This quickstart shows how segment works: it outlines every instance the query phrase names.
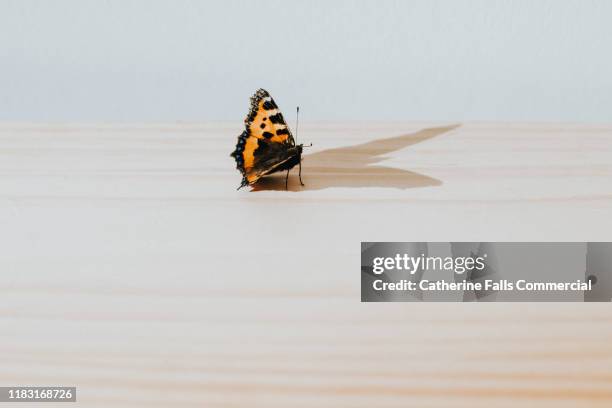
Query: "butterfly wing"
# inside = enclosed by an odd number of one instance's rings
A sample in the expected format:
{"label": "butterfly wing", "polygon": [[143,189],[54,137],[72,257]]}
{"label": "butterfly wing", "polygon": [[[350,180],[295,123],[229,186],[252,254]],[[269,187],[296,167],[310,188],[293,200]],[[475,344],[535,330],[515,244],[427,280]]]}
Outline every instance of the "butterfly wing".
{"label": "butterfly wing", "polygon": [[260,89],[251,97],[251,108],[245,120],[245,131],[239,136],[235,151],[231,154],[236,160],[237,168],[243,175],[242,187],[254,183],[260,178],[265,175],[278,170],[280,166],[291,161],[299,152],[291,133],[277,105],[267,91]]}
{"label": "butterfly wing", "polygon": [[249,134],[259,139],[263,139],[273,143],[287,143],[293,146],[295,145],[294,140],[280,110],[268,92],[263,89],[259,89],[251,98],[251,104],[250,111],[245,120],[246,130]]}

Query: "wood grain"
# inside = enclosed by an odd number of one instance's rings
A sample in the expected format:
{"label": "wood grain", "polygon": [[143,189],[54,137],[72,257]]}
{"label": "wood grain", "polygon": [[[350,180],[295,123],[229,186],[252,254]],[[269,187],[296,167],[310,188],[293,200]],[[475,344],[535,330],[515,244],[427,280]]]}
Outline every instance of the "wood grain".
{"label": "wood grain", "polygon": [[308,123],[300,129],[300,142],[313,143],[303,162],[304,189],[292,173],[289,191],[283,191],[284,175],[267,180],[252,191],[235,191],[241,180],[229,155],[240,131],[240,123],[84,125],[0,124],[0,267],[2,271],[0,321],[0,385],[77,385],[79,406],[105,407],[174,406],[197,407],[612,407],[612,312],[608,304],[361,304],[359,292],[359,241],[610,241],[612,228],[612,126],[562,124],[349,122],[345,123]]}

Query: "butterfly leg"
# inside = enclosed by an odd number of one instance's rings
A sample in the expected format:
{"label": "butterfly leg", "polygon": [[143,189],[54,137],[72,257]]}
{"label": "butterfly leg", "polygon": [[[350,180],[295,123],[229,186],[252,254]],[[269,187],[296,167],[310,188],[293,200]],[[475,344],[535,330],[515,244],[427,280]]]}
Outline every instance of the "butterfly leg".
{"label": "butterfly leg", "polygon": [[286,190],[288,190],[288,183],[289,169],[288,169],[286,174],[286,178],[285,183]]}
{"label": "butterfly leg", "polygon": [[302,182],[301,175],[301,161],[300,159],[299,166],[299,179],[301,186],[304,186],[304,183]]}

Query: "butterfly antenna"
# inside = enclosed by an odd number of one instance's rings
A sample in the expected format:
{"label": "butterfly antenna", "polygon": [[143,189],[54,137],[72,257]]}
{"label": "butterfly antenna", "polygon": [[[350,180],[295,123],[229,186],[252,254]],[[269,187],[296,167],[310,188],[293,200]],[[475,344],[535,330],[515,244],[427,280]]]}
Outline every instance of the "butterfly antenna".
{"label": "butterfly antenna", "polygon": [[296,144],[297,144],[298,131],[299,117],[299,106],[297,106],[296,109],[296,138],[295,136]]}

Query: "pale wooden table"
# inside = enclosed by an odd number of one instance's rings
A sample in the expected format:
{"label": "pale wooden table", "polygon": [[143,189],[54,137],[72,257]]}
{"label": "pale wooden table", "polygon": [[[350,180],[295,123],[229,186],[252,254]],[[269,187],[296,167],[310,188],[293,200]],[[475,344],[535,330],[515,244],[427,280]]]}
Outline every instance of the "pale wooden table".
{"label": "pale wooden table", "polygon": [[449,407],[612,407],[612,309],[606,304],[360,304],[359,241],[549,241],[612,240],[612,126],[546,124],[353,123],[306,123],[300,130],[300,141],[314,144],[304,159],[304,190],[291,177],[291,191],[283,191],[283,177],[266,182],[255,192],[235,189],[241,180],[229,156],[241,123],[133,125],[0,125],[0,330],[0,385],[77,385],[79,406],[112,407]]}

